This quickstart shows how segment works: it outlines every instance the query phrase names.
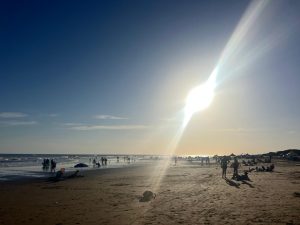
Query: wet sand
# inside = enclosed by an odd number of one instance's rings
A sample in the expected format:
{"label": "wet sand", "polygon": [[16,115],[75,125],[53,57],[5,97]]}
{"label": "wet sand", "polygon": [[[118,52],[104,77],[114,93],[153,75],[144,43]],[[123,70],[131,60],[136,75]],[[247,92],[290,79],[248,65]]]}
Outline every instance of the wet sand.
{"label": "wet sand", "polygon": [[[300,224],[300,196],[300,168],[295,162],[277,161],[275,165],[275,172],[252,172],[248,175],[251,181],[240,182],[221,179],[221,169],[216,165],[202,166],[196,162],[179,162],[176,166],[172,165],[168,168],[161,182],[160,189],[156,191],[156,198],[148,202],[139,202],[140,198],[144,191],[153,189],[149,176],[153,171],[154,165],[136,166],[125,168],[89,171],[83,173],[84,177],[79,177],[56,182],[37,180],[0,183],[0,224],[10,225],[25,224],[31,225],[104,224]],[[232,176],[232,169],[228,168],[228,178]]]}

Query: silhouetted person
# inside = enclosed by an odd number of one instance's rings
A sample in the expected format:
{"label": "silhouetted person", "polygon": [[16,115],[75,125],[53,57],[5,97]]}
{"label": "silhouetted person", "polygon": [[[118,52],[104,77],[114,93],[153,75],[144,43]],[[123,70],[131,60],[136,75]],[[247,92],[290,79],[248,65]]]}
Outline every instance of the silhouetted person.
{"label": "silhouetted person", "polygon": [[65,169],[63,168],[57,172],[55,178],[55,180],[57,180],[61,179],[65,171]]}
{"label": "silhouetted person", "polygon": [[226,156],[224,156],[221,160],[222,175],[222,178],[226,178],[227,165],[228,161]]}
{"label": "silhouetted person", "polygon": [[51,165],[51,172],[55,172],[56,167],[56,163],[52,158],[50,163]]}
{"label": "silhouetted person", "polygon": [[210,161],[209,157],[206,157],[206,164],[209,165],[210,163]]}
{"label": "silhouetted person", "polygon": [[48,170],[49,168],[49,160],[45,158],[43,160],[42,167],[43,165],[43,170]]}
{"label": "silhouetted person", "polygon": [[237,175],[236,180],[240,181],[249,180],[250,180],[248,176],[248,172],[246,171],[245,170],[244,175]]}
{"label": "silhouetted person", "polygon": [[47,158],[43,160],[43,168],[44,170],[48,170],[50,165],[50,162],[48,158]]}
{"label": "silhouetted person", "polygon": [[232,179],[237,179],[238,177],[238,171],[239,163],[237,159],[237,156],[236,158],[235,156],[234,161],[232,165],[234,170],[233,172],[233,176]]}

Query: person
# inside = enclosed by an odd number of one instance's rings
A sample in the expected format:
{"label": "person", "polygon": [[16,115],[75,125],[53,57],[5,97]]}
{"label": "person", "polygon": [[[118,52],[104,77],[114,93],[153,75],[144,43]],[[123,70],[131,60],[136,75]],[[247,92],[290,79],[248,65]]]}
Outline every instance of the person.
{"label": "person", "polygon": [[63,175],[65,172],[65,168],[61,168],[56,174],[56,175],[55,179],[57,180],[61,179]]}
{"label": "person", "polygon": [[48,169],[47,166],[48,168],[47,161],[44,157],[43,161],[42,166],[43,164],[43,170],[47,170]]}
{"label": "person", "polygon": [[49,159],[45,158],[43,160],[42,166],[43,164],[43,170],[48,170],[49,168]]}
{"label": "person", "polygon": [[267,168],[267,171],[272,172],[273,172],[274,168],[275,168],[274,164],[271,164],[270,167]]}
{"label": "person", "polygon": [[236,158],[235,156],[234,161],[232,165],[234,170],[233,172],[233,176],[232,179],[237,179],[238,177],[238,171],[239,163],[237,159],[237,156]]}
{"label": "person", "polygon": [[248,180],[249,181],[250,180],[248,176],[248,172],[246,171],[244,171],[244,175],[237,175],[237,176],[236,180],[241,181]]}
{"label": "person", "polygon": [[209,165],[210,164],[210,160],[209,157],[210,156],[206,157],[206,164]]}
{"label": "person", "polygon": [[222,175],[222,178],[226,178],[227,165],[228,161],[226,156],[224,156],[221,160]]}
{"label": "person", "polygon": [[56,161],[55,163],[54,159],[51,159],[51,172],[55,172],[56,166]]}

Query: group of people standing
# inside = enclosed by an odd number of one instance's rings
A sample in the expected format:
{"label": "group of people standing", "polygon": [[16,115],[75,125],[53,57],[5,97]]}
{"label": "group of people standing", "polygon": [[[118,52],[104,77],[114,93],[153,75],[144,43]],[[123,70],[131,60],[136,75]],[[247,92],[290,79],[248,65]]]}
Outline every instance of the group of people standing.
{"label": "group of people standing", "polygon": [[[227,168],[228,164],[230,161],[230,157],[226,156],[223,156],[221,160],[220,161],[221,166],[222,170],[222,178],[226,178]],[[234,161],[231,166],[232,166],[233,170],[233,175],[232,179],[237,179],[238,177],[238,169],[240,165],[238,161],[237,157],[234,157]]]}
{"label": "group of people standing", "polygon": [[50,160],[49,158],[44,158],[42,163],[43,169],[44,170],[48,171],[50,167],[50,171],[52,172],[55,172],[56,168],[56,164],[57,164],[55,160],[53,159]]}
{"label": "group of people standing", "polygon": [[[93,162],[92,163],[94,167],[97,166],[98,168],[105,165],[106,167],[108,160],[106,157],[101,157],[99,162],[98,160],[97,162],[97,157],[96,157],[92,160],[92,158],[90,158],[90,163]],[[101,165],[100,163],[101,160]]]}

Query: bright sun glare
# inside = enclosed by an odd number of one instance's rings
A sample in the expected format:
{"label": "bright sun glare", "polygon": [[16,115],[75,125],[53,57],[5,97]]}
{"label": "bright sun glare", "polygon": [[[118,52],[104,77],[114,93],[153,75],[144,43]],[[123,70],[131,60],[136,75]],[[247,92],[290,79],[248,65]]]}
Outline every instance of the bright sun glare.
{"label": "bright sun glare", "polygon": [[188,95],[186,101],[186,107],[185,105],[186,114],[194,114],[194,113],[202,110],[208,107],[212,101],[214,96],[213,88],[205,83],[205,84],[198,86],[191,90]]}
{"label": "bright sun glare", "polygon": [[186,104],[184,110],[185,117],[184,120],[184,126],[187,125],[187,124],[193,115],[195,113],[201,111],[205,109],[210,105],[213,100],[214,96],[214,91],[216,86],[215,82],[216,76],[217,71],[215,70],[204,84],[202,84],[192,89],[189,93],[186,99]]}

